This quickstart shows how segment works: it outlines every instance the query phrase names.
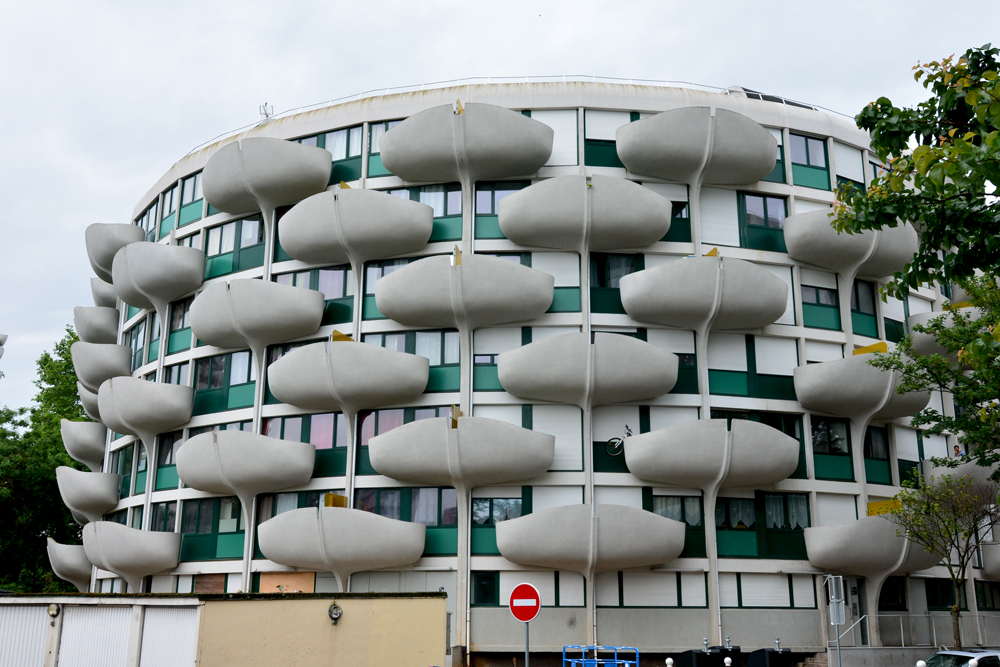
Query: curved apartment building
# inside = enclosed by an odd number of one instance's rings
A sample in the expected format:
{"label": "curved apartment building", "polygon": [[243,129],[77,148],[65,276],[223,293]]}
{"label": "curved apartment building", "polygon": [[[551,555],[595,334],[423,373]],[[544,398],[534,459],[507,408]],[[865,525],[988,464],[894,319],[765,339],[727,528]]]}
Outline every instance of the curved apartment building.
{"label": "curved apartment building", "polygon": [[[942,396],[896,394],[896,378],[866,364],[867,353],[902,337],[908,320],[941,310],[947,290],[919,289],[905,301],[878,299],[878,282],[907,263],[918,243],[912,226],[839,237],[827,221],[839,181],[867,186],[879,166],[853,122],[812,108],[734,88],[722,94],[670,87],[561,82],[462,86],[371,97],[265,122],[180,159],[137,203],[132,224],[92,225],[86,235],[95,305],[74,311],[80,341],[72,349],[83,406],[100,424],[63,422],[66,450],[93,471],[58,470],[61,496],[83,526],[83,546],[49,544],[53,570],[83,590],[108,592],[275,591],[448,591],[452,643],[460,654],[520,651],[522,629],[505,608],[513,585],[533,582],[545,607],[532,626],[532,650],[552,653],[567,644],[631,645],[653,654],[723,643],[822,652],[829,637],[822,573],[849,576],[849,645],[918,638],[933,629],[884,617],[925,614],[950,605],[944,571],[868,508],[896,494],[900,481],[924,459],[949,455],[953,443],[908,428],[908,417]],[[993,587],[979,570],[968,601],[992,609]]]}

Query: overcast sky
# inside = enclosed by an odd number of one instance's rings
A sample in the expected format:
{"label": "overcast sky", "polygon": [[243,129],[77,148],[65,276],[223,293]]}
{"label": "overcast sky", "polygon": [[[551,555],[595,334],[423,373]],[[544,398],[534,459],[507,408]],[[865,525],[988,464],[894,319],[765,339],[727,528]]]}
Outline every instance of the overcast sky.
{"label": "overcast sky", "polygon": [[853,114],[880,94],[909,105],[925,98],[923,88],[913,82],[911,66],[991,41],[1000,42],[1000,2],[989,0],[950,4],[913,0],[902,2],[796,2],[556,1],[260,2],[256,0],[145,2],[0,0],[0,332],[10,334],[0,366],[0,405],[27,406],[34,395],[35,359],[60,338],[77,305],[92,306],[83,230],[92,222],[128,222],[137,199],[175,162],[195,146],[219,134],[257,120],[259,105],[266,101],[278,112],[367,90],[463,77],[576,74],[687,81],[716,86],[740,85]]}

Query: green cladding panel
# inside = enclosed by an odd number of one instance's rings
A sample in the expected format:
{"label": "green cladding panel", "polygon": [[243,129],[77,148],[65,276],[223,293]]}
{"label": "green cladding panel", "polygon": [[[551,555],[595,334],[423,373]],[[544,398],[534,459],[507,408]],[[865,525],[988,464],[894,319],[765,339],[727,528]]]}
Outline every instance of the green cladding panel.
{"label": "green cladding panel", "polygon": [[802,303],[804,327],[841,331],[839,308],[835,306],[828,306],[816,304]]}
{"label": "green cladding panel", "polygon": [[179,482],[179,477],[177,473],[175,464],[168,466],[160,466],[157,468],[154,487],[156,491],[178,488]]}
{"label": "green cladding panel", "polygon": [[495,526],[473,526],[470,532],[470,546],[472,555],[493,555],[497,556],[501,555],[497,546]]}
{"label": "green cladding panel", "polygon": [[457,528],[436,526],[429,526],[426,530],[423,556],[453,556],[457,554]]}
{"label": "green cladding panel", "polygon": [[586,166],[625,168],[618,155],[615,141],[611,140],[603,140],[589,139],[585,140],[584,159]]}
{"label": "green cladding panel", "polygon": [[168,354],[172,354],[189,349],[191,346],[192,333],[190,327],[170,332],[168,339]]}
{"label": "green cladding panel", "polygon": [[709,390],[711,394],[741,396],[749,396],[748,377],[748,373],[737,371],[713,370],[709,369]]}
{"label": "green cladding panel", "polygon": [[503,391],[504,389],[499,381],[498,374],[498,367],[495,365],[475,365],[473,369],[473,389],[476,391]]}
{"label": "green cladding panel", "polygon": [[757,532],[749,530],[719,530],[717,533],[718,557],[754,558],[758,556],[757,541]]}
{"label": "green cladding panel", "polygon": [[868,483],[885,485],[892,485],[891,467],[888,460],[879,460],[866,458],[864,461],[866,480]]}
{"label": "green cladding panel", "polygon": [[[374,177],[391,176],[391,172],[383,166],[380,155],[369,155],[367,176],[370,178]],[[340,179],[344,181],[349,179]]]}
{"label": "green cladding panel", "polygon": [[341,181],[348,182],[357,180],[361,178],[362,170],[362,158],[359,156],[335,162],[332,163],[331,171],[330,184],[340,183]]}
{"label": "green cladding panel", "polygon": [[461,240],[463,224],[462,215],[436,218],[433,221],[432,232],[428,242],[456,241]]}
{"label": "green cladding panel", "polygon": [[336,299],[331,299],[326,301],[322,320],[322,325],[349,323],[353,321],[354,296],[349,296]]}
{"label": "green cladding panel", "polygon": [[835,455],[814,453],[815,475],[817,479],[845,481],[854,481],[853,466],[850,455]]}
{"label": "green cladding panel", "polygon": [[853,334],[873,338],[878,338],[878,331],[876,319],[874,315],[852,311],[852,322]]}
{"label": "green cladding panel", "polygon": [[346,474],[347,447],[337,447],[333,448],[321,449],[316,451],[315,458],[315,462],[312,477],[314,478],[342,476]]}
{"label": "green cladding panel", "polygon": [[183,206],[180,210],[179,221],[178,226],[183,226],[189,224],[202,218],[203,200],[199,200]]}
{"label": "green cladding panel", "polygon": [[689,243],[692,241],[690,219],[688,218],[672,218],[668,233],[660,240],[664,242],[682,242]]}
{"label": "green cladding panel", "polygon": [[500,228],[497,215],[476,215],[474,225],[475,229],[474,234],[476,239],[506,239]]}
{"label": "green cladding panel", "polygon": [[581,308],[581,296],[579,287],[555,287],[554,291],[552,304],[546,312],[552,313],[567,312],[580,312]]}
{"label": "green cladding panel", "polygon": [[591,287],[590,290],[591,305],[591,313],[622,314],[627,314],[621,301],[620,288]]}
{"label": "green cladding panel", "polygon": [[442,366],[430,367],[426,392],[455,392],[459,391],[461,373],[458,365],[452,366]]}

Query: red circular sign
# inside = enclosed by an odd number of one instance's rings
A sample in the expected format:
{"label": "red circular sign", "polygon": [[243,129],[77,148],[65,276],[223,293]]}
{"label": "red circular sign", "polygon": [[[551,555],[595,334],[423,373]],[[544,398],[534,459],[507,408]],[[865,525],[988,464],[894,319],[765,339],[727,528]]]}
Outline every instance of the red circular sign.
{"label": "red circular sign", "polygon": [[529,622],[536,617],[541,607],[540,595],[537,589],[533,585],[526,583],[521,583],[516,586],[511,593],[509,603],[509,607],[512,614],[518,621],[525,622]]}

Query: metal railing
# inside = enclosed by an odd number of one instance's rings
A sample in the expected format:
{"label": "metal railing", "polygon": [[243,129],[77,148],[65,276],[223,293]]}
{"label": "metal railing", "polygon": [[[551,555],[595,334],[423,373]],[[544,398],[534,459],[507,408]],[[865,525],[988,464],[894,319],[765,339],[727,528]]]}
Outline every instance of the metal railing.
{"label": "metal railing", "polygon": [[[952,643],[952,620],[950,614],[945,612],[936,613],[926,612],[921,614],[904,613],[900,614],[880,614],[876,616],[881,645],[885,647],[934,647]],[[990,646],[1000,644],[1000,616],[966,613],[961,616],[959,630],[964,645],[968,642]],[[849,636],[849,643],[841,644],[849,647],[867,645],[871,643],[867,633],[867,626],[860,625],[868,621],[870,615],[863,615],[840,633],[839,639],[843,642],[844,638]],[[837,638],[827,640],[827,645],[833,647]],[[942,633],[940,638],[937,633],[938,624],[942,626]]]}

